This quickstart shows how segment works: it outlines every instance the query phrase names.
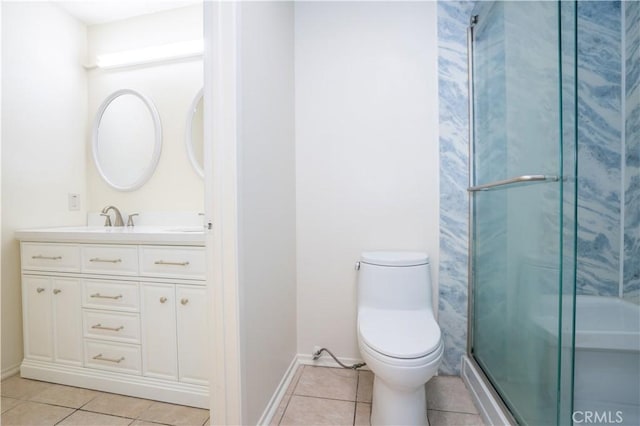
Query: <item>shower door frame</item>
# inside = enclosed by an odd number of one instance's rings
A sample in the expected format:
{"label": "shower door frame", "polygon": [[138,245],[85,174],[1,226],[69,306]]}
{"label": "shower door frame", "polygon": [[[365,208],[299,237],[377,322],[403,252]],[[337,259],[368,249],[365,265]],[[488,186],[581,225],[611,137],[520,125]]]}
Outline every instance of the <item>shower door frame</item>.
{"label": "shower door frame", "polygon": [[[481,190],[525,181],[560,181],[560,214],[563,216],[564,184],[567,180],[573,180],[574,184],[573,239],[573,253],[563,254],[564,224],[560,228],[561,237],[560,248],[560,261],[562,265],[572,265],[574,272],[573,276],[572,309],[570,320],[572,331],[570,336],[572,359],[569,383],[571,391],[570,412],[573,413],[574,374],[575,334],[575,285],[576,254],[577,196],[575,183],[577,179],[577,151],[578,147],[577,122],[578,89],[577,84],[577,33],[573,36],[573,70],[568,70],[573,76],[573,100],[574,127],[572,136],[574,144],[568,151],[563,140],[563,130],[566,124],[563,110],[565,101],[564,60],[563,51],[564,47],[562,18],[563,14],[562,2],[558,0],[559,64],[559,113],[561,162],[558,176],[534,175],[505,180],[486,185],[474,186],[475,166],[474,81],[474,45],[474,35],[478,22],[478,14],[471,15],[467,29],[468,106],[469,139],[468,148],[468,179],[469,185],[467,189],[468,199],[468,251],[467,348],[463,363],[467,361],[473,374],[483,387],[481,391],[488,390],[488,397],[493,405],[492,409],[499,412],[499,416],[508,421],[512,425],[518,425],[517,421],[505,402],[479,364],[472,351],[474,332],[473,322],[474,314],[474,292],[475,286],[473,246],[475,204],[474,193]],[[563,155],[571,155],[573,163],[573,177],[565,176]],[[577,1],[573,0],[572,7],[574,31],[577,32]],[[562,319],[563,311],[562,303],[560,303],[559,330],[559,339],[563,339],[562,325],[565,324]],[[558,364],[562,365],[561,340],[559,340]],[[560,296],[562,296],[564,277],[562,273],[558,277],[560,281]],[[565,261],[566,255],[572,256],[572,262]],[[560,411],[561,396],[558,401]],[[559,376],[558,381],[564,380]],[[561,221],[565,220],[562,216]]]}
{"label": "shower door frame", "polygon": [[[473,328],[472,324],[474,299],[473,258],[472,238],[474,230],[473,224],[474,210],[473,192],[467,189],[468,203],[468,285],[467,312],[467,346],[466,350],[467,360],[472,366],[485,388],[489,390],[490,395],[503,416],[508,420],[510,425],[517,425],[518,423],[505,403],[497,391],[476,360],[472,352],[473,332]],[[469,125],[468,134],[469,139],[468,148],[468,156],[469,188],[473,187],[474,165],[474,96],[473,63],[473,49],[474,29],[478,22],[478,15],[471,15],[467,29],[467,58],[468,80],[468,121]]]}

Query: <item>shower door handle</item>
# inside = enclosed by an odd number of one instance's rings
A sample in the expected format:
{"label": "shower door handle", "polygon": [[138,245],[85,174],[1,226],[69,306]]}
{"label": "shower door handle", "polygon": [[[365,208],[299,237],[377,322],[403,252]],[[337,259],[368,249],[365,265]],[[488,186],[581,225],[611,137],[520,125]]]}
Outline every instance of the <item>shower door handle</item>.
{"label": "shower door handle", "polygon": [[524,175],[502,180],[501,180],[485,184],[474,186],[467,188],[467,192],[471,192],[484,191],[499,187],[506,186],[514,184],[529,183],[542,182],[556,182],[559,180],[559,176],[551,175]]}

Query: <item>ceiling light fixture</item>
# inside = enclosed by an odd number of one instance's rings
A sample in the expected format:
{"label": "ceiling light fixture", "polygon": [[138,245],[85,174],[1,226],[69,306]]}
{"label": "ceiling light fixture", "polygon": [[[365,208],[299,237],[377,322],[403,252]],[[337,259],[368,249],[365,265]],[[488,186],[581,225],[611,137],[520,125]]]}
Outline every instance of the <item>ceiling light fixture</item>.
{"label": "ceiling light fixture", "polygon": [[109,69],[126,67],[147,65],[178,60],[201,57],[203,53],[204,44],[202,39],[148,47],[98,55],[96,57],[96,67],[104,69]]}

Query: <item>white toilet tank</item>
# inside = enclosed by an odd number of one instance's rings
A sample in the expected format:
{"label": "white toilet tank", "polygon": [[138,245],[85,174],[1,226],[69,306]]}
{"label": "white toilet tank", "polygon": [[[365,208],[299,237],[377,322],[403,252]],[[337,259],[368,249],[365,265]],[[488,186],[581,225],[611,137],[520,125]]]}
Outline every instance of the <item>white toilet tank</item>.
{"label": "white toilet tank", "polygon": [[422,252],[390,251],[373,251],[362,253],[360,263],[358,282],[358,308],[367,307],[382,309],[404,310],[423,309],[432,310],[431,285],[429,259],[427,254]]}

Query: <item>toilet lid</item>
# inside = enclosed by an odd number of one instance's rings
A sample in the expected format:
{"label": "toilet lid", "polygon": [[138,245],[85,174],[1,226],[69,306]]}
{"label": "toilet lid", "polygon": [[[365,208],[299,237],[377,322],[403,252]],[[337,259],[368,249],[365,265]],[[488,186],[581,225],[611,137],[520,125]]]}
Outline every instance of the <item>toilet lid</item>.
{"label": "toilet lid", "polygon": [[367,346],[384,355],[395,358],[408,359],[422,357],[434,351],[440,342],[441,334],[440,329],[433,316],[432,312],[427,310],[409,310],[405,311],[395,310],[385,310],[369,308],[361,308],[358,317],[358,324],[360,337]]}
{"label": "toilet lid", "polygon": [[394,251],[371,251],[369,252],[363,252],[361,256],[361,261],[369,264],[383,266],[415,266],[427,264],[429,263],[429,258],[427,254],[422,252]]}

